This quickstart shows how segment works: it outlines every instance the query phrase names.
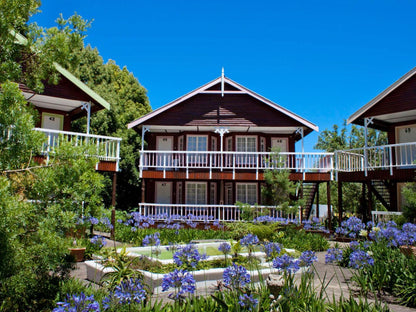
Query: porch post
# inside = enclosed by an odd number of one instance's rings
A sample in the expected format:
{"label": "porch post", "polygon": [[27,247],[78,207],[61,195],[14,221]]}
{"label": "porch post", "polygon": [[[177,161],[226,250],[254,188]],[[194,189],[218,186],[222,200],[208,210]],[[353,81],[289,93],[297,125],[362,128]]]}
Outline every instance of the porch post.
{"label": "porch post", "polygon": [[364,136],[365,140],[364,153],[364,166],[365,176],[367,176],[368,172],[368,155],[367,151],[368,145],[368,125],[372,124],[373,122],[373,117],[369,117],[371,118],[364,118]]}
{"label": "porch post", "polygon": [[143,166],[144,154],[143,156],[144,148],[144,137],[146,132],[150,131],[150,128],[145,126],[142,126],[141,146],[140,158],[139,171],[139,177],[142,178]]}
{"label": "porch post", "polygon": [[319,183],[317,183],[316,196],[316,218],[320,219],[319,218],[320,214],[319,199]]}
{"label": "porch post", "polygon": [[117,176],[117,172],[115,172],[113,173],[112,194],[112,204],[111,202],[112,207],[111,216],[111,220],[112,228],[110,234],[111,239],[113,239],[114,241],[115,235],[115,214],[116,198],[116,194]]}
{"label": "porch post", "polygon": [[342,182],[338,181],[338,205],[339,221],[339,225],[342,221],[343,210],[342,203]]}
{"label": "porch post", "polygon": [[332,228],[332,219],[331,206],[331,202],[330,185],[330,181],[328,181],[327,184],[327,209],[328,225],[328,229],[331,230]]}
{"label": "porch post", "polygon": [[229,132],[228,128],[222,127],[220,128],[216,128],[214,132],[220,134],[220,147],[221,163],[220,170],[223,171],[223,149],[224,151],[223,144],[223,138],[224,134],[229,133]]}
{"label": "porch post", "polygon": [[142,179],[141,190],[141,202],[143,203],[147,202],[145,200],[145,181],[146,180]]}
{"label": "porch post", "polygon": [[86,110],[87,114],[87,126],[86,133],[89,134],[90,134],[90,124],[91,108],[91,102],[86,102],[82,104],[81,109],[82,109]]}

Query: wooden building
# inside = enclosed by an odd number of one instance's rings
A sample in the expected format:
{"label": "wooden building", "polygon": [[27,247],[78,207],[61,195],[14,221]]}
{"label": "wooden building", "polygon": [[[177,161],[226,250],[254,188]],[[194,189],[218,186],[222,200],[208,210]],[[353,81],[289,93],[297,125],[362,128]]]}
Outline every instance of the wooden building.
{"label": "wooden building", "polygon": [[[403,203],[401,196],[401,190],[405,182],[411,182],[415,180],[416,158],[416,68],[414,68],[349,117],[348,122],[364,126],[366,132],[369,127],[387,132],[388,144],[384,146],[368,146],[367,141],[363,148],[347,151],[339,151],[335,154],[339,157],[337,169],[337,177],[340,184],[347,182],[363,182],[363,189],[367,188],[367,194],[372,194],[389,210],[394,211],[399,210]],[[367,216],[373,208],[372,196],[368,197]]]}
{"label": "wooden building", "polygon": [[262,205],[261,188],[264,183],[263,171],[274,165],[270,160],[273,154],[272,149],[277,149],[283,160],[283,168],[291,171],[290,179],[313,182],[330,181],[334,162],[332,154],[295,152],[295,143],[311,132],[319,130],[316,125],[226,77],[222,76],[208,83],[132,122],[127,126],[141,133],[147,144],[142,146],[139,168],[142,181],[142,189],[140,209],[143,214],[176,214],[199,213],[223,218],[227,212],[231,213],[228,218],[238,218],[234,204],[238,202]]}

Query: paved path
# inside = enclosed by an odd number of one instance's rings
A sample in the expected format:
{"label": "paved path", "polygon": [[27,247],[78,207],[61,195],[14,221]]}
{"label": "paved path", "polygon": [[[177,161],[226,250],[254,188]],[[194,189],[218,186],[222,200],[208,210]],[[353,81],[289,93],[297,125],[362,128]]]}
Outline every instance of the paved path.
{"label": "paved path", "polygon": [[[326,252],[318,252],[316,254],[318,258],[318,262],[314,264],[316,274],[314,279],[315,287],[317,287],[318,292],[324,280],[326,285],[327,283],[326,294],[331,301],[334,295],[337,300],[342,296],[348,298],[351,291],[357,290],[352,284],[350,280],[352,274],[350,269],[346,268],[342,268],[336,265],[329,264],[325,264],[325,256]],[[88,283],[94,287],[98,287],[97,285],[87,281],[86,265],[82,262],[81,262],[76,264],[76,268],[72,271],[71,275]],[[197,284],[198,294],[205,295],[215,292],[216,288],[215,287],[216,282],[212,282],[207,283],[203,282]],[[416,312],[416,309],[406,307],[395,304],[388,304],[391,311],[398,312]],[[167,293],[161,292],[160,289],[156,295],[158,299],[169,300],[167,297]],[[107,245],[111,247],[114,243],[117,247],[121,247],[121,243],[116,243],[108,239]]]}

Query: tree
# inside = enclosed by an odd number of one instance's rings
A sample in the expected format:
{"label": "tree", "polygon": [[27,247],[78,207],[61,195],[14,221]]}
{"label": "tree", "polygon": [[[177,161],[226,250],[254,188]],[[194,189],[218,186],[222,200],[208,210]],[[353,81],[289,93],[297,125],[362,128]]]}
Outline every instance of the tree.
{"label": "tree", "polygon": [[[313,148],[323,150],[327,152],[333,152],[339,150],[346,150],[350,149],[363,148],[365,144],[364,128],[353,125],[349,127],[346,126],[345,120],[341,128],[337,125],[333,125],[332,130],[326,129],[320,133],[317,144]],[[343,195],[343,209],[348,212],[353,213],[360,213],[364,204],[362,194],[362,185],[359,183],[343,183],[342,189]],[[367,138],[369,146],[375,146],[387,144],[387,133],[372,129],[368,129],[368,134]],[[331,204],[337,208],[338,208],[338,197],[337,186],[335,183],[331,183]],[[321,197],[319,202],[326,203],[326,192],[321,191]]]}
{"label": "tree", "polygon": [[[110,60],[105,64],[98,51],[88,46],[76,52],[77,58],[81,60],[80,66],[70,69],[78,78],[89,86],[112,104],[111,110],[102,110],[91,117],[91,130],[95,133],[105,135],[117,136],[122,138],[120,154],[121,158],[117,189],[118,199],[118,208],[127,209],[136,207],[139,200],[138,193],[139,179],[138,165],[141,142],[141,137],[137,132],[131,129],[127,129],[126,124],[147,113],[151,110],[145,89],[132,74],[125,67],[121,69],[114,61]],[[73,126],[79,131],[85,131],[85,119],[81,119]],[[107,194],[111,193],[111,187],[109,187]],[[112,197],[108,195],[107,202]]]}

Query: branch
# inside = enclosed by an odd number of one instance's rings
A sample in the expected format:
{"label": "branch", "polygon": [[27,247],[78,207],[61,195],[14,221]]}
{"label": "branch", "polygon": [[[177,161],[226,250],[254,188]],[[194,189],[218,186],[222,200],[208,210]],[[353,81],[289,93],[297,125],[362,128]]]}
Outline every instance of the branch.
{"label": "branch", "polygon": [[52,167],[55,165],[51,164],[49,165],[45,165],[30,167],[25,168],[21,169],[17,169],[9,170],[0,171],[1,174],[17,173],[22,172],[30,171],[34,169],[38,169]]}

